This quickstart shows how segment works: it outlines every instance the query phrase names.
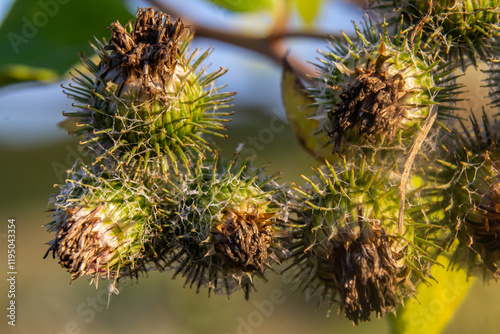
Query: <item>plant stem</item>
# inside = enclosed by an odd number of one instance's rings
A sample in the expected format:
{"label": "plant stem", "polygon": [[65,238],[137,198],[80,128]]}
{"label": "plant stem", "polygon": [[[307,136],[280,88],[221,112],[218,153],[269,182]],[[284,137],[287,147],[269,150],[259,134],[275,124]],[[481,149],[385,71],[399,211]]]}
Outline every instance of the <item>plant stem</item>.
{"label": "plant stem", "polygon": [[148,0],[149,3],[172,16],[181,17],[187,26],[188,24],[195,33],[197,37],[204,37],[212,40],[214,39],[259,53],[271,59],[280,65],[284,57],[287,57],[288,62],[301,77],[306,78],[317,75],[313,66],[289,54],[289,49],[284,40],[290,38],[305,38],[326,39],[330,36],[337,38],[341,34],[329,35],[314,31],[294,30],[288,30],[287,27],[289,12],[288,8],[281,8],[274,14],[273,26],[268,33],[263,36],[251,36],[226,30],[211,28],[200,24],[181,13],[170,4],[159,0]]}

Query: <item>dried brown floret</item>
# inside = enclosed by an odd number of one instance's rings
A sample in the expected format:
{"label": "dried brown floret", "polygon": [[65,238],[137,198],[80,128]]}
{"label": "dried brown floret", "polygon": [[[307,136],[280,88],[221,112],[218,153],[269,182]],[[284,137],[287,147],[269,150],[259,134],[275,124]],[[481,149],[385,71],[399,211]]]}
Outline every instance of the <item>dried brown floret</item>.
{"label": "dried brown floret", "polygon": [[268,252],[272,239],[272,229],[268,225],[274,223],[268,220],[275,214],[271,213],[233,210],[229,210],[222,219],[222,223],[214,227],[212,232],[214,241],[214,248],[217,254],[221,255],[225,260],[233,266],[241,268],[244,272],[258,270],[264,272],[264,265],[269,265],[268,261]]}
{"label": "dried brown floret", "polygon": [[50,247],[47,251],[45,257],[52,251],[54,258],[56,253],[62,267],[67,269],[71,275],[72,281],[83,275],[89,275],[93,276],[97,273],[106,271],[106,264],[110,251],[114,251],[111,246],[102,240],[102,221],[101,217],[102,205],[92,210],[82,207],[77,207],[66,209],[64,214],[61,215],[57,224],[59,228],[56,233],[56,237],[52,242]]}
{"label": "dried brown floret", "polygon": [[370,321],[372,312],[379,316],[394,310],[402,301],[403,297],[399,291],[401,282],[405,280],[409,272],[408,268],[400,261],[404,256],[404,249],[399,249],[397,238],[387,235],[384,230],[378,227],[370,228],[358,235],[348,231],[340,232],[334,239],[327,241],[325,253],[318,253],[318,277],[329,289],[338,290],[340,295],[339,303],[346,317],[356,324],[360,321]]}
{"label": "dried brown floret", "polygon": [[332,124],[329,136],[333,138],[337,150],[340,145],[342,134],[349,129],[357,127],[360,135],[364,137],[370,143],[376,143],[379,134],[384,134],[388,140],[392,140],[400,127],[402,120],[406,118],[408,106],[403,102],[408,92],[405,88],[405,83],[401,74],[391,75],[384,71],[380,67],[386,57],[378,56],[381,61],[373,62],[368,68],[356,69],[357,77],[350,83],[346,85],[340,96],[341,101],[332,113]]}
{"label": "dried brown floret", "polygon": [[178,58],[181,51],[179,43],[181,36],[186,28],[179,19],[175,20],[160,11],[150,8],[138,9],[137,18],[130,32],[118,22],[111,24],[112,37],[105,50],[111,50],[110,57],[109,69],[118,68],[126,73],[120,73],[129,82],[137,78],[143,80],[142,87],[152,89],[154,93],[162,93],[162,89],[154,88],[164,81],[160,87],[165,86],[165,81],[169,81],[174,74]]}
{"label": "dried brown floret", "polygon": [[500,175],[497,175],[495,184],[492,184],[487,192],[483,194],[479,202],[465,218],[463,227],[466,235],[469,239],[469,245],[480,254],[485,266],[492,272],[497,279],[500,279],[500,270],[496,263],[500,258]]}

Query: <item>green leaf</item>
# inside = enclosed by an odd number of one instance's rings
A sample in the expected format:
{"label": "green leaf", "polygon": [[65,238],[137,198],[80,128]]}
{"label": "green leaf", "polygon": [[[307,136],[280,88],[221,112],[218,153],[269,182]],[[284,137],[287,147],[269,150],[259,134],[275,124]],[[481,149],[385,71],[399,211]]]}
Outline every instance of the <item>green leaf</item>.
{"label": "green leaf", "polygon": [[[69,68],[69,64],[78,62],[78,55],[82,51],[90,55],[91,49],[88,41],[93,39],[94,34],[99,38],[111,36],[107,28],[115,20],[125,23],[133,17],[125,7],[122,0],[108,0],[104,1],[96,0],[77,1],[65,0],[16,0],[9,13],[0,27],[0,65],[0,77],[3,84],[26,80],[37,80],[50,78],[65,73]],[[27,75],[22,74],[23,71],[32,73]]]}
{"label": "green leaf", "polygon": [[468,278],[466,270],[462,269],[448,269],[449,261],[447,257],[441,256],[437,259],[444,267],[435,265],[432,269],[432,276],[438,281],[433,283],[430,287],[423,283],[418,286],[418,293],[417,298],[406,303],[406,309],[400,306],[397,312],[397,316],[391,318],[392,333],[417,334],[417,333],[440,334],[464,299],[474,280],[473,278]]}
{"label": "green leaf", "polygon": [[317,158],[325,158],[331,156],[331,147],[326,147],[328,140],[327,136],[313,135],[319,129],[319,121],[311,118],[315,114],[316,110],[309,107],[314,103],[314,99],[308,95],[306,89],[290,65],[285,58],[284,63],[281,85],[282,95],[282,100],[287,117],[290,121],[290,125],[296,136],[300,144],[312,155]]}
{"label": "green leaf", "polygon": [[321,4],[322,0],[295,0],[299,14],[304,21],[305,23],[310,24],[317,18],[319,11],[320,13]]}
{"label": "green leaf", "polygon": [[209,0],[209,1],[232,11],[239,12],[246,12],[267,11],[273,8],[273,0],[253,0],[249,1],[245,0]]}
{"label": "green leaf", "polygon": [[58,73],[50,69],[32,67],[23,65],[7,65],[0,68],[0,86],[8,85],[9,84],[27,81],[44,81],[51,80],[55,79],[59,77]]}

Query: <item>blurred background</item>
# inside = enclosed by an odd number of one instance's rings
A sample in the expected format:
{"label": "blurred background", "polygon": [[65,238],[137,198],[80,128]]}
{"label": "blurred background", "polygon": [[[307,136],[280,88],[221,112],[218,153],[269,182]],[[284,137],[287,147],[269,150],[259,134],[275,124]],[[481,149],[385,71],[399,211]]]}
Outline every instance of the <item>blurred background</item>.
{"label": "blurred background", "polygon": [[[134,16],[137,7],[161,3],[198,27],[206,37],[196,38],[190,47],[205,50],[212,44],[214,51],[209,59],[211,68],[225,67],[230,69],[218,82],[228,84],[227,91],[238,91],[234,101],[234,117],[228,128],[229,139],[218,140],[223,156],[230,157],[240,142],[256,152],[256,164],[269,164],[268,173],[281,172],[283,181],[301,183],[300,174],[310,174],[310,167],[317,164],[299,145],[289,127],[281,104],[279,56],[286,52],[296,64],[304,63],[303,72],[314,71],[307,63],[316,61],[317,49],[326,49],[328,43],[320,36],[353,31],[351,20],[360,21],[364,12],[355,1],[310,1],[290,0],[287,9],[287,29],[294,32],[280,46],[280,53],[265,54],[210,38],[210,32],[217,31],[234,32],[243,36],[264,36],[273,28],[276,13],[265,10],[235,12],[204,0],[162,1],[1,0],[0,53],[0,207],[1,217],[0,242],[0,264],[6,278],[7,259],[6,226],[9,218],[16,218],[17,235],[16,327],[7,326],[8,286],[5,278],[0,283],[2,314],[1,333],[39,333],[54,334],[93,333],[245,333],[390,333],[388,317],[354,327],[350,321],[337,315],[335,306],[327,319],[327,308],[316,308],[316,299],[304,301],[304,296],[295,294],[286,283],[286,277],[270,275],[268,283],[257,282],[257,291],[248,303],[241,292],[234,293],[229,301],[225,295],[207,297],[205,289],[199,293],[184,287],[182,278],[172,280],[169,272],[151,272],[148,276],[121,286],[119,295],[113,295],[108,306],[107,282],[102,281],[97,289],[83,277],[70,284],[70,276],[52,258],[42,259],[51,236],[42,226],[50,221],[46,203],[56,184],[64,182],[66,170],[70,168],[76,158],[85,156],[78,149],[78,141],[56,125],[63,120],[62,110],[71,110],[71,101],[62,92],[60,85],[69,83],[69,64],[77,64],[79,51],[91,53],[87,41],[94,37],[109,37],[108,25],[117,19],[123,24]],[[500,328],[500,285],[492,282],[486,284],[479,278],[475,282],[443,333],[497,333]],[[463,80],[470,86],[470,99],[464,107],[476,109],[483,104],[484,89],[480,87],[480,72],[472,70]],[[418,315],[422,321],[430,323],[442,315],[437,308],[434,313]],[[244,0],[218,1],[240,6]]]}

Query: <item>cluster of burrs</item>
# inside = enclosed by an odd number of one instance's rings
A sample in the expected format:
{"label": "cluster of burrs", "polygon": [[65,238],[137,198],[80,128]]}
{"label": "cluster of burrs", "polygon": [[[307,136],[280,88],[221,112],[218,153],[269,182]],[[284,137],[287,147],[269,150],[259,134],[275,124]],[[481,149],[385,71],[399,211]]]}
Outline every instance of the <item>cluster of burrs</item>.
{"label": "cluster of burrs", "polygon": [[225,111],[232,94],[213,84],[226,70],[207,73],[201,64],[211,51],[189,53],[190,32],[182,23],[152,8],[138,10],[135,24],[112,23],[110,42],[96,40],[94,58],[80,56],[85,70],[75,69],[74,83],[65,88],[66,94],[75,100],[77,111],[65,114],[76,122],[82,148],[93,153],[90,165],[77,160],[53,202],[53,221],[46,227],[56,235],[49,249],[74,279],[82,275],[116,281],[152,270],[173,268],[174,276],[183,275],[188,285],[229,294],[241,288],[247,297],[254,284],[253,277],[265,278],[266,269],[276,273],[284,260],[290,259],[285,268],[294,272],[294,285],[301,291],[318,295],[321,303],[338,304],[340,313],[356,323],[394,311],[406,298],[416,294],[416,284],[430,280],[430,268],[439,254],[449,255],[457,265],[467,264],[471,274],[477,266],[500,278],[500,160],[498,124],[484,114],[484,131],[472,115],[470,130],[456,113],[465,88],[455,81],[467,67],[483,62],[490,66],[488,73],[493,109],[498,107],[500,72],[494,64],[500,53],[498,41],[500,11],[497,1],[393,1],[372,1],[370,11],[353,36],[332,40],[330,50],[321,53],[317,76],[305,86],[287,65],[283,74],[284,104],[293,128],[304,147],[322,163],[302,185],[283,186],[237,153],[228,163],[220,160],[212,136],[220,136],[230,113]]}
{"label": "cluster of burrs", "polygon": [[59,185],[60,191],[53,199],[53,221],[46,226],[55,236],[47,253],[51,252],[74,279],[89,275],[96,284],[100,277],[117,282],[124,277],[135,277],[152,269],[174,268],[175,275],[182,274],[188,284],[229,293],[241,287],[248,296],[254,276],[264,277],[264,271],[288,254],[281,241],[286,235],[282,230],[286,220],[284,193],[275,176],[266,176],[262,168],[253,168],[248,160],[236,156],[230,162],[220,161],[212,137],[219,136],[232,112],[225,111],[233,93],[222,92],[214,83],[226,70],[207,72],[202,63],[211,51],[189,53],[190,31],[180,20],[174,20],[157,9],[138,9],[136,23],[123,26],[119,23],[111,24],[111,41],[94,40],[95,57],[80,56],[85,70],[74,69],[77,73],[64,92],[75,100],[77,111],[64,113],[75,121],[82,148],[92,153],[89,165],[77,160],[64,184]]}
{"label": "cluster of burrs", "polygon": [[[373,311],[377,316],[396,311],[405,298],[416,294],[416,283],[429,282],[431,266],[439,255],[449,255],[457,265],[482,268],[499,278],[500,272],[496,265],[500,262],[500,186],[499,123],[490,123],[485,114],[483,132],[473,116],[470,130],[461,119],[456,102],[463,99],[464,87],[455,81],[467,67],[483,62],[490,66],[488,83],[495,101],[499,94],[499,72],[494,63],[499,60],[500,10],[498,1],[371,1],[368,13],[360,25],[354,25],[355,35],[331,40],[329,51],[322,52],[317,64],[318,75],[305,85],[287,65],[283,74],[284,104],[292,126],[306,150],[322,162],[312,177],[305,177],[305,186],[295,186],[296,201],[289,218],[300,228],[294,234],[298,241],[292,246],[296,285],[299,290],[318,295],[321,303],[338,304],[340,312],[355,323],[369,320]],[[469,260],[462,261],[465,253]],[[493,106],[499,107],[497,98]]]}

